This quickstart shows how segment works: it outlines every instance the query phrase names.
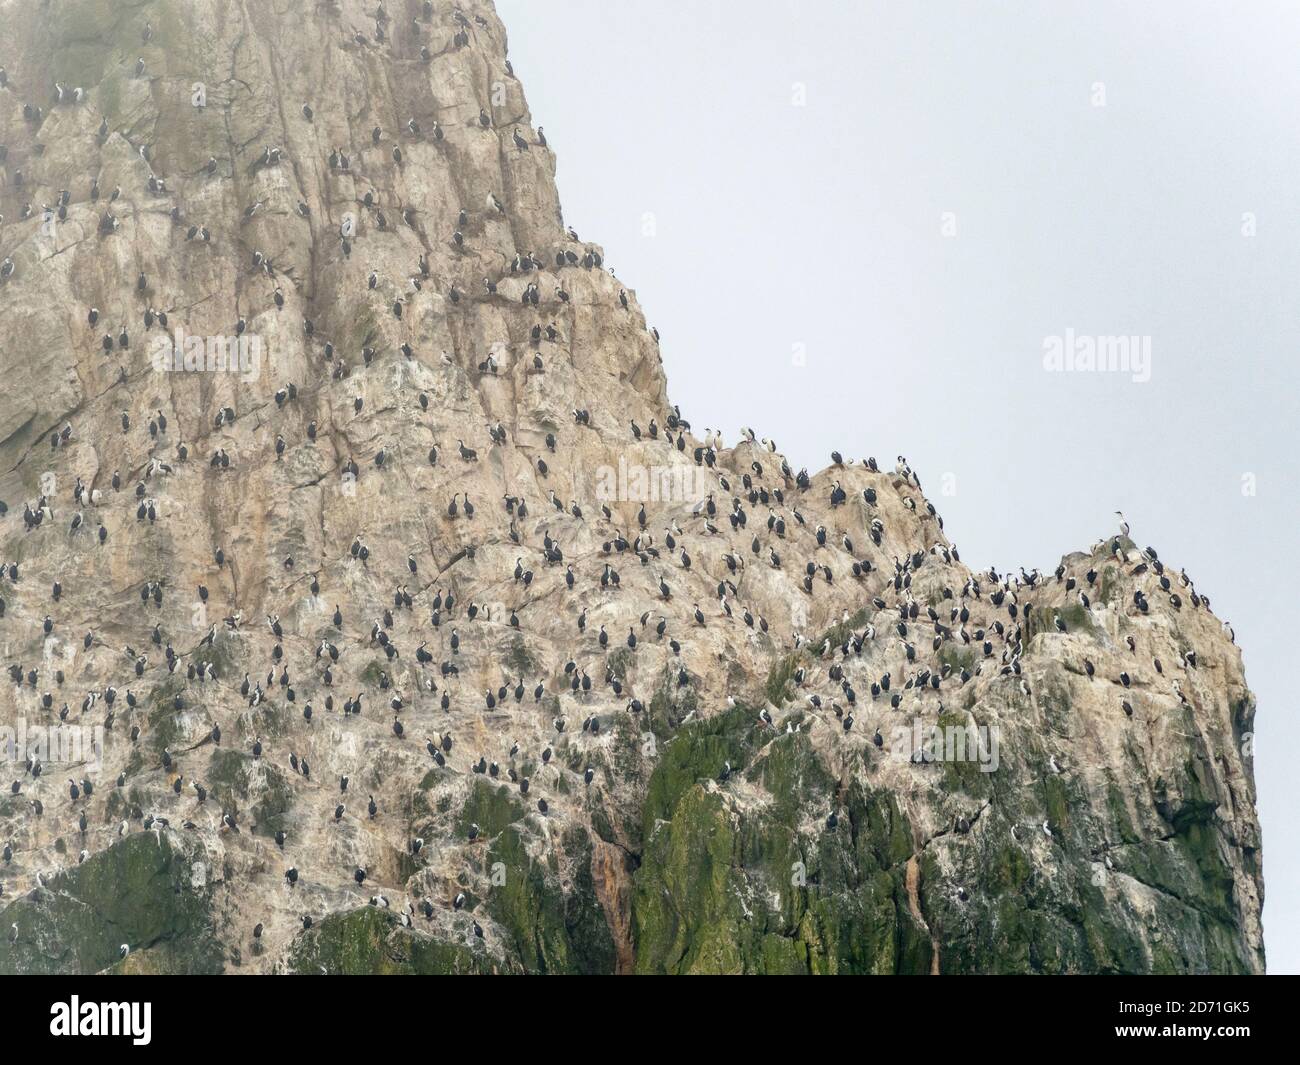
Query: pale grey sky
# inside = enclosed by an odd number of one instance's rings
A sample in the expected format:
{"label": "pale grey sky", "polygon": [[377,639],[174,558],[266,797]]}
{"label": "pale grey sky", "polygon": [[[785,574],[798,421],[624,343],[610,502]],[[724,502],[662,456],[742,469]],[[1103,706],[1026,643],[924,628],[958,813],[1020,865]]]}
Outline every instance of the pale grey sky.
{"label": "pale grey sky", "polygon": [[[1290,622],[1300,479],[1288,434],[1300,421],[1300,137],[1300,9],[1287,2],[848,2],[844,0],[496,0],[534,114],[557,152],[565,220],[599,243],[661,333],[671,396],[696,425],[722,428],[730,441],[744,424],[775,440],[796,466],[824,467],[832,447],[857,457],[907,455],[969,565],[1045,567],[1114,530],[1113,510],[1124,509],[1136,539],[1186,571],[1235,629],[1258,702],[1256,771],[1264,836],[1266,952],[1270,972],[1300,972],[1300,836],[1293,817],[1300,799],[1300,718],[1285,691],[1283,631]],[[1119,373],[1048,373],[1043,366],[1045,337],[1075,335],[1150,337],[1150,381]]]}

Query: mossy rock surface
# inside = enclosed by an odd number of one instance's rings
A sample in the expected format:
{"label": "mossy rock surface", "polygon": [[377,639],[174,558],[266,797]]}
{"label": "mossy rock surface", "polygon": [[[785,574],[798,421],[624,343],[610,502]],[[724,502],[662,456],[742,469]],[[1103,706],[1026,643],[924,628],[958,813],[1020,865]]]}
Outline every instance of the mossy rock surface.
{"label": "mossy rock surface", "polygon": [[779,660],[771,669],[764,685],[764,697],[775,706],[780,707],[792,697],[792,678],[801,660],[799,654],[790,654]]}
{"label": "mossy rock surface", "polygon": [[[496,784],[487,779],[480,779],[475,782],[461,811],[457,824],[457,831],[461,839],[467,838],[471,825],[477,825],[481,836],[487,840],[495,837],[524,816],[523,804],[513,796],[510,788],[503,784]],[[433,770],[430,775],[440,771]]]}
{"label": "mossy rock surface", "polygon": [[[908,909],[905,865],[912,856],[911,831],[892,797],[866,792],[856,783],[842,800],[830,775],[802,733],[765,737],[750,725],[750,712],[736,711],[682,730],[656,770],[646,814],[646,844],[635,880],[632,914],[636,970],[643,973],[873,973],[929,971],[931,952],[928,939]],[[727,791],[732,774],[720,781],[720,765],[733,760],[733,774],[767,793],[771,801],[742,810]],[[838,816],[834,829],[826,821],[833,810]]]}
{"label": "mossy rock surface", "polygon": [[523,971],[536,974],[596,974],[613,972],[616,950],[605,916],[597,899],[591,872],[591,843],[585,831],[575,827],[567,830],[558,843],[573,874],[568,884],[562,884],[553,867],[533,858],[528,852],[524,832],[520,826],[509,826],[491,845],[487,859],[495,881],[485,905],[495,920],[506,930]]}
{"label": "mossy rock surface", "polygon": [[701,779],[719,779],[729,762],[734,771],[739,771],[747,762],[754,746],[755,718],[752,712],[738,707],[717,716],[688,724],[669,742],[662,746],[660,756],[651,777],[644,805],[643,832],[646,838],[652,835],[656,820],[670,818],[682,794]]}
{"label": "mossy rock surface", "polygon": [[[1170,825],[1166,834],[1140,830],[1118,784],[1108,785],[1104,803],[1091,800],[1078,777],[1049,770],[1047,751],[1030,739],[1018,755],[1038,768],[1039,780],[1033,787],[1014,787],[1003,773],[985,776],[987,802],[978,829],[931,842],[922,861],[919,880],[921,908],[930,931],[939,944],[942,973],[1074,973],[1147,974],[1249,973],[1252,969],[1236,931],[1234,887],[1222,837],[1212,824],[1215,801],[1195,763],[1175,780],[1155,782],[1150,809]],[[1098,852],[1091,842],[1100,838],[1110,841],[1106,852]],[[1142,814],[1140,792],[1136,812]]]}
{"label": "mossy rock surface", "polygon": [[256,759],[237,750],[217,747],[213,751],[208,768],[207,785],[210,794],[209,801],[217,803],[223,811],[234,813],[241,827],[259,834],[272,835],[277,831],[288,827],[288,817],[292,804],[292,793],[283,771],[265,759]]}
{"label": "mossy rock surface", "polygon": [[656,688],[648,704],[646,726],[661,741],[670,739],[684,723],[699,712],[698,694],[690,683],[684,685],[679,682],[677,671],[666,666],[658,679]]}
{"label": "mossy rock surface", "polygon": [[[211,974],[223,970],[223,951],[214,934],[210,890],[200,856],[188,854],[168,833],[145,831],[129,836],[77,866],[50,879],[46,885],[11,903],[0,914],[5,928],[19,924],[19,941],[10,945],[7,935],[0,944],[0,974],[85,974],[107,970],[164,974]],[[131,948],[128,964],[118,965],[123,942]]]}
{"label": "mossy rock surface", "polygon": [[1053,634],[1059,631],[1056,627],[1056,618],[1059,617],[1066,627],[1066,632],[1078,635],[1092,635],[1097,631],[1097,625],[1090,612],[1081,603],[1074,601],[1058,607],[1042,607],[1034,610],[1029,616],[1026,636],[1030,639],[1041,633]]}
{"label": "mossy rock surface", "polygon": [[450,943],[401,927],[390,912],[374,907],[366,907],[326,918],[298,936],[289,952],[286,970],[291,973],[311,975],[450,975],[489,974],[500,970],[480,944],[476,950],[467,944]]}

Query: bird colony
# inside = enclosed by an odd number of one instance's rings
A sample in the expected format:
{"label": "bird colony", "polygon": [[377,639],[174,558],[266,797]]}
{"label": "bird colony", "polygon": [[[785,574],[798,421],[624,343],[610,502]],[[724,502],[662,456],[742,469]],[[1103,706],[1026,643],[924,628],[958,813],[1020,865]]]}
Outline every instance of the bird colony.
{"label": "bird colony", "polygon": [[0,367],[0,737],[0,972],[662,972],[1261,971],[1262,876],[1249,737],[1255,708],[1231,634],[1188,575],[1120,528],[1047,571],[968,569],[908,462],[834,453],[825,471],[794,470],[769,438],[698,427],[668,397],[657,334],[600,249],[563,223],[546,133],[533,123],[490,4],[359,0],[297,4],[0,0]]}

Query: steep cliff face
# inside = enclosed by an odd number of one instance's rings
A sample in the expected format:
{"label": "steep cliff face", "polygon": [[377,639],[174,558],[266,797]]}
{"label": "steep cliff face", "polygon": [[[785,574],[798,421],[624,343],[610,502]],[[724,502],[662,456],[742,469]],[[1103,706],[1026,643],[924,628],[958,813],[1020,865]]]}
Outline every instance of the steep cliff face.
{"label": "steep cliff face", "polygon": [[564,228],[547,147],[506,58],[506,32],[487,3],[0,0],[0,215],[0,501],[2,727],[15,755],[1,765],[0,971],[615,972],[1262,972],[1262,875],[1250,746],[1254,705],[1231,637],[1184,575],[1117,535],[1035,581],[967,569],[910,469],[857,460],[802,476],[765,442],[705,439],[670,405],[656,335],[597,247]]}

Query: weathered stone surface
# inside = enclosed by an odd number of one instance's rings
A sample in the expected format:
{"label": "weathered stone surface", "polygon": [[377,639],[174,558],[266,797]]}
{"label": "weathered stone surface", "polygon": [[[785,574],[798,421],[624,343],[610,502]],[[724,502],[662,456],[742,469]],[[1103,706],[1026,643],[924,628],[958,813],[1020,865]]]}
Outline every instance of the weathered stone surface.
{"label": "weathered stone surface", "polygon": [[[1263,877],[1250,745],[1254,708],[1237,647],[1192,585],[1123,538],[1106,538],[1036,582],[968,569],[909,469],[853,460],[801,478],[767,442],[706,440],[670,404],[657,341],[632,293],[562,221],[550,149],[541,143],[489,3],[390,3],[202,0],[1,0],[0,252],[15,268],[0,284],[0,562],[0,649],[19,677],[0,680],[0,727],[106,726],[102,764],[42,755],[40,776],[21,757],[0,767],[2,925],[19,924],[18,944],[0,952],[5,971],[101,971],[132,947],[118,971],[365,972],[1260,972]],[[166,331],[227,338],[241,323],[262,348],[245,372],[158,370],[151,345]],[[999,765],[909,758],[911,728],[995,729]],[[52,103],[55,82],[85,98]],[[95,786],[70,801],[69,779]]]}

